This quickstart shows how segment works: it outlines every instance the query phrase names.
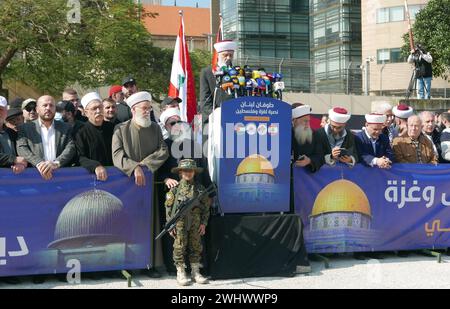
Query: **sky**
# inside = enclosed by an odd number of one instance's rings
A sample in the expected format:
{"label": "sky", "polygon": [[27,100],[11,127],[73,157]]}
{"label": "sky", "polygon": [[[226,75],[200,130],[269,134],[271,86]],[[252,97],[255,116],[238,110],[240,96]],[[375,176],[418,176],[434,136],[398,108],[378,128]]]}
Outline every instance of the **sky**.
{"label": "sky", "polygon": [[[195,7],[198,1],[199,7],[204,8],[209,8],[210,6],[210,0],[176,0],[177,6],[185,6]],[[163,0],[162,3],[164,5],[174,5],[175,0]]]}

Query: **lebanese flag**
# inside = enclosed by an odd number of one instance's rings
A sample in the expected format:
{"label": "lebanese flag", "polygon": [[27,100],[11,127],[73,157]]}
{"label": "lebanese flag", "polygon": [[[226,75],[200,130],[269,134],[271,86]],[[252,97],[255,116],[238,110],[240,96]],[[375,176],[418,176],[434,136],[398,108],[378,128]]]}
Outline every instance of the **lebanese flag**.
{"label": "lebanese flag", "polygon": [[180,27],[174,52],[171,75],[168,95],[172,97],[179,97],[182,101],[180,104],[181,116],[182,120],[191,123],[197,113],[197,100],[195,90],[195,80],[193,75],[189,53],[185,38],[183,14],[180,12]]}
{"label": "lebanese flag", "polygon": [[[223,41],[223,36],[222,25],[223,27],[222,20],[222,15],[220,15],[220,22],[218,31],[216,35],[216,43]],[[218,55],[217,51],[213,48],[213,54],[212,61],[212,65],[211,65],[213,73],[215,72],[217,65],[218,59]]]}

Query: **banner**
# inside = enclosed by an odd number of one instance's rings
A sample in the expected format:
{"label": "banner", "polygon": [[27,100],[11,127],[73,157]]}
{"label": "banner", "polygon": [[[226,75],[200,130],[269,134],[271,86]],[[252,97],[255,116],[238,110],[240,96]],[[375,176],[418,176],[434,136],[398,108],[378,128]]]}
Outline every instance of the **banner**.
{"label": "banner", "polygon": [[152,218],[152,174],[147,172],[147,186],[142,188],[135,185],[134,181],[115,168],[108,168],[108,179],[105,183],[96,181],[95,176],[80,168],[69,168],[56,171],[51,181],[44,181],[35,169],[27,169],[23,174],[15,175],[8,169],[0,169],[0,277],[7,276],[66,273],[77,265],[81,266],[81,271],[100,271],[130,269],[144,269],[152,264],[151,255],[152,242],[150,233]]}
{"label": "banner", "polygon": [[335,167],[323,166],[319,172],[312,174],[301,168],[294,168],[294,189],[296,213],[300,214],[305,227],[304,234],[308,253],[325,253],[410,250],[444,248],[450,247],[450,165],[438,165],[394,164],[392,169],[384,170],[357,165],[352,169],[342,165]]}
{"label": "banner", "polygon": [[291,127],[291,108],[289,104],[278,100],[264,97],[244,97],[225,102],[214,114],[220,113],[220,117],[213,119],[215,124],[220,123],[221,127],[214,126],[214,136],[209,135],[215,144],[211,162],[214,162],[215,179],[219,188],[219,197],[222,213],[246,213],[289,212],[290,188]]}

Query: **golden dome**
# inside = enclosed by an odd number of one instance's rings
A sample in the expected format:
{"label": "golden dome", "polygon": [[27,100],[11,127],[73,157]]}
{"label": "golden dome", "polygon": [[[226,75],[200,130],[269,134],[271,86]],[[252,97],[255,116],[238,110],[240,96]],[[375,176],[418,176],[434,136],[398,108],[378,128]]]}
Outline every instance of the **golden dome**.
{"label": "golden dome", "polygon": [[275,176],[272,164],[265,157],[260,155],[254,154],[244,159],[240,164],[237,170],[236,176],[247,174],[267,174],[275,177]]}
{"label": "golden dome", "polygon": [[368,198],[361,188],[353,182],[346,180],[339,180],[331,183],[321,190],[316,199],[314,205],[311,216],[317,216],[321,214],[336,212],[354,212],[364,214],[371,217],[371,210]]}

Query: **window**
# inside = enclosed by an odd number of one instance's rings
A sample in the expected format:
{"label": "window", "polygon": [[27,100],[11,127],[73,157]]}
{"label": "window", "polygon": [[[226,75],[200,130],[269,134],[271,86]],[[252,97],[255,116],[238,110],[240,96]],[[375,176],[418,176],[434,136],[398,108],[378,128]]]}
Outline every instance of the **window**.
{"label": "window", "polygon": [[377,23],[385,23],[389,22],[389,9],[387,8],[377,9]]}
{"label": "window", "polygon": [[404,57],[402,57],[401,52],[401,48],[395,48],[390,50],[390,59],[392,63],[406,62],[405,61]]}
{"label": "window", "polygon": [[390,53],[389,49],[381,49],[377,51],[377,63],[379,64],[384,63],[388,63],[390,60]]}
{"label": "window", "polygon": [[389,20],[390,22],[403,21],[404,19],[404,9],[401,5],[400,7],[391,7],[389,11]]}
{"label": "window", "polygon": [[403,62],[407,61],[402,57],[401,52],[401,48],[394,48],[390,49],[379,49],[377,52],[377,62],[378,64],[387,63],[396,63]]}
{"label": "window", "polygon": [[413,6],[409,6],[409,11],[410,17],[413,21],[415,18],[417,13],[422,9],[422,5],[411,5]]}

